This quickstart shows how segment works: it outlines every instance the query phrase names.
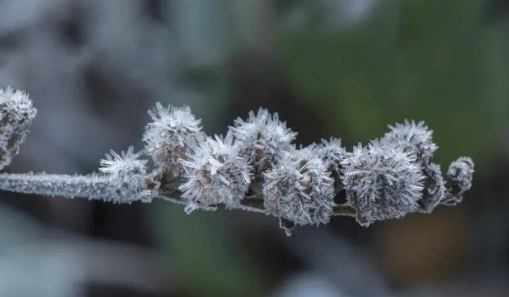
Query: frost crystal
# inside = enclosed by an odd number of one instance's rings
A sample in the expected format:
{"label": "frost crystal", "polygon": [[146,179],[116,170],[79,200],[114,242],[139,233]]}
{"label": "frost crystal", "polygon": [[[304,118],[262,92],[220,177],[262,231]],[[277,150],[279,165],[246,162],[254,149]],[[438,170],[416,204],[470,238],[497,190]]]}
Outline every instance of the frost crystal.
{"label": "frost crystal", "polygon": [[395,124],[395,126],[387,126],[392,130],[385,134],[383,141],[393,142],[403,146],[405,152],[409,151],[416,154],[418,158],[427,161],[433,156],[433,153],[439,148],[432,142],[432,132],[422,121],[417,123],[405,119],[404,124]]}
{"label": "frost crystal", "polygon": [[185,159],[187,154],[194,146],[203,141],[204,136],[200,126],[201,120],[197,120],[191,112],[189,106],[179,108],[170,106],[165,108],[158,102],[156,108],[148,112],[153,121],[147,125],[143,139],[146,143],[145,150],[152,158],[157,165],[162,167],[163,170],[177,176],[182,173],[182,168],[178,159]]}
{"label": "frost crystal", "polygon": [[423,196],[419,202],[420,206],[419,211],[425,213],[430,213],[440,202],[445,196],[446,189],[444,184],[444,180],[442,176],[441,170],[439,165],[431,163],[423,165],[422,170],[424,177],[425,175],[424,185]]}
{"label": "frost crystal", "polygon": [[333,181],[324,161],[320,159],[314,145],[303,149],[284,152],[277,159],[272,168],[265,172],[263,185],[264,205],[268,213],[288,220],[299,225],[315,225],[328,223],[332,214],[334,204],[333,200],[334,196],[334,192]]}
{"label": "frost crystal", "polygon": [[13,157],[18,153],[20,145],[24,140],[29,131],[32,122],[35,117],[37,110],[33,107],[32,102],[27,93],[20,91],[16,91],[9,87],[5,89],[0,89],[0,169],[3,169],[5,166],[9,165]]}
{"label": "frost crystal", "polygon": [[418,203],[422,195],[424,177],[421,172],[421,167],[416,163],[414,155],[404,152],[400,146],[391,146],[386,143],[374,140],[365,149],[360,146],[354,148],[353,152],[342,162],[344,175],[343,182],[346,192],[347,200],[356,211],[356,218],[360,225],[367,226],[376,221],[403,217],[407,213],[417,211]]}
{"label": "frost crystal", "polygon": [[456,194],[460,195],[471,188],[471,186],[474,170],[474,164],[471,158],[467,157],[461,157],[454,161],[450,165],[447,174],[448,181],[452,184],[452,186],[457,188],[457,193]]}
{"label": "frost crystal", "polygon": [[243,199],[249,187],[251,176],[251,167],[249,163],[246,159],[239,155],[239,146],[233,142],[233,138],[230,133],[224,138],[216,136],[216,139],[208,138],[194,149],[192,153],[188,154],[186,160],[181,160],[184,170],[184,176],[188,180],[178,188],[183,192],[181,197],[186,200],[188,204],[188,213],[196,208],[214,206],[217,204],[224,204],[228,207],[233,207],[239,204],[240,200]]}
{"label": "frost crystal", "polygon": [[244,121],[239,118],[235,120],[234,127],[230,127],[230,131],[239,145],[241,154],[245,155],[253,164],[260,167],[263,172],[275,159],[279,152],[289,150],[292,142],[296,137],[297,133],[291,131],[284,122],[280,122],[278,114],[271,115],[267,110],[259,108],[257,115],[250,111],[248,120]]}
{"label": "frost crystal", "polygon": [[134,201],[139,200],[146,201],[150,201],[151,197],[150,192],[147,188],[146,175],[147,177],[147,170],[146,166],[147,160],[140,160],[141,153],[134,153],[134,147],[130,146],[126,152],[122,152],[121,156],[113,151],[106,155],[106,159],[100,161],[102,167],[98,170],[106,175],[110,183],[110,185],[118,195],[120,200],[127,201]]}

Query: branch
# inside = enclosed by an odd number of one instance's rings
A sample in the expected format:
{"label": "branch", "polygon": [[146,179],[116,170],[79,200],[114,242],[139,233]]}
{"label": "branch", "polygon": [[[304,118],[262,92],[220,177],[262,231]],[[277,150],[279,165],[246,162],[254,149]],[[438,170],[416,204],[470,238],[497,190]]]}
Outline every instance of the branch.
{"label": "branch", "polygon": [[[474,165],[470,158],[462,157],[451,163],[444,180],[439,165],[432,163],[431,158],[438,147],[432,142],[432,131],[422,122],[407,121],[390,127],[389,132],[365,146],[359,145],[349,152],[342,146],[340,139],[332,138],[321,143],[299,148],[293,143],[297,134],[280,121],[278,116],[260,108],[257,114],[251,112],[247,120],[237,119],[225,136],[209,137],[202,132],[201,121],[195,118],[188,107],[177,108],[158,104],[154,110],[148,111],[153,121],[147,125],[143,138],[146,148],[135,154],[133,147],[120,154],[111,151],[100,164],[99,172],[88,175],[22,174],[0,174],[0,189],[14,192],[71,198],[79,197],[116,203],[149,202],[156,198],[185,206],[184,211],[189,214],[195,210],[215,211],[218,207],[266,214],[279,218],[280,226],[289,236],[296,225],[312,225],[327,224],[332,216],[353,216],[361,226],[368,226],[377,221],[400,218],[412,212],[430,213],[437,205],[455,205],[461,202],[464,193],[471,187]],[[8,164],[26,135],[36,112],[26,92],[0,89],[0,169]],[[156,166],[150,170],[146,167],[147,160],[139,158],[149,155]],[[333,197],[346,197],[346,203],[335,202]]]}

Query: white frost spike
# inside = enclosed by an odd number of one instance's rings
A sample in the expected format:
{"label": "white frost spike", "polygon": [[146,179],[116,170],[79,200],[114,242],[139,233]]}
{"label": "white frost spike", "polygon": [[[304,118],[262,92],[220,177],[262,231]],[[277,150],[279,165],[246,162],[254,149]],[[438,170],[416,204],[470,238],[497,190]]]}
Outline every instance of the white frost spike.
{"label": "white frost spike", "polygon": [[297,133],[293,132],[287,127],[285,122],[280,122],[278,114],[276,113],[272,115],[265,109],[260,108],[257,114],[251,111],[248,120],[244,121],[239,118],[235,120],[234,127],[230,127],[230,133],[232,133],[236,142],[240,145],[241,154],[245,155],[254,165],[258,166],[263,170],[272,163],[274,162],[276,156],[281,152],[291,149],[291,143],[296,137]]}
{"label": "white frost spike", "polygon": [[5,89],[0,89],[0,170],[11,163],[13,157],[18,153],[20,144],[23,142],[36,115],[37,111],[32,105],[32,101],[26,92],[18,91],[9,87]]}
{"label": "white frost spike", "polygon": [[172,107],[171,105],[165,108],[158,102],[155,109],[148,112],[153,121],[147,125],[143,139],[146,144],[145,150],[152,158],[157,166],[161,166],[163,170],[177,176],[182,173],[182,168],[178,159],[185,159],[187,154],[198,143],[203,141],[204,136],[201,130],[201,120],[195,118],[189,107]]}
{"label": "white frost spike", "polygon": [[225,204],[227,208],[237,206],[248,190],[251,178],[250,174],[252,168],[247,160],[239,155],[239,146],[233,142],[232,134],[228,134],[224,139],[218,136],[214,139],[208,138],[200,144],[188,155],[186,160],[181,160],[184,170],[184,177],[189,179],[178,188],[182,191],[182,198],[186,200],[191,207],[186,208],[189,212],[198,208],[205,208],[219,204]]}
{"label": "white frost spike", "polygon": [[137,200],[150,201],[150,191],[147,190],[147,184],[146,180],[147,174],[146,160],[140,160],[141,152],[137,153],[134,153],[134,147],[130,146],[126,152],[122,152],[120,155],[110,150],[110,154],[106,154],[106,159],[101,160],[100,162],[102,166],[99,171],[105,174],[109,179],[110,184],[117,189],[118,195],[122,197],[123,200]]}
{"label": "white frost spike", "polygon": [[347,196],[347,200],[356,211],[356,218],[360,225],[367,226],[376,221],[403,217],[407,213],[418,211],[418,201],[422,198],[423,183],[424,177],[414,155],[404,152],[400,146],[391,146],[386,143],[375,140],[367,148],[356,147],[342,163],[344,176],[343,181]]}
{"label": "white frost spike", "polygon": [[404,120],[404,124],[395,124],[395,126],[387,126],[392,130],[386,134],[382,140],[385,141],[396,143],[402,146],[405,152],[411,152],[416,154],[418,158],[427,161],[431,158],[438,147],[432,140],[432,131],[430,131],[423,121],[416,123],[413,121]]}
{"label": "white frost spike", "polygon": [[334,196],[334,192],[333,181],[324,161],[319,157],[315,146],[311,146],[300,150],[295,150],[283,152],[278,158],[271,169],[264,173],[263,191],[264,199],[264,205],[269,213],[288,220],[299,225],[315,225],[328,223],[332,214],[334,204],[333,200]]}

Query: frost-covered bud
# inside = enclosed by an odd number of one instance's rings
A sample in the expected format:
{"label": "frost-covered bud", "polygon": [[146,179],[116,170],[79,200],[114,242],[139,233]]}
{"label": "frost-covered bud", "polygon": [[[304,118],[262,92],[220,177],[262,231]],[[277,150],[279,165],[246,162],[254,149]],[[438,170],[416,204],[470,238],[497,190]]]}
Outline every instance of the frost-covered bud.
{"label": "frost-covered bud", "polygon": [[422,172],[425,178],[424,183],[423,195],[419,203],[420,207],[418,212],[430,213],[440,202],[445,196],[445,182],[442,176],[441,170],[439,165],[432,163],[428,164],[424,164],[422,167]]}
{"label": "frost-covered bud", "polygon": [[424,177],[414,155],[406,152],[399,146],[391,146],[386,143],[375,140],[366,147],[359,146],[354,148],[353,152],[342,162],[343,167],[343,184],[346,191],[347,201],[355,210],[357,222],[365,227],[376,221],[399,218],[418,209],[418,201],[422,198],[423,183]]}
{"label": "frost-covered bud", "polygon": [[201,120],[195,118],[191,112],[189,107],[172,107],[171,105],[165,108],[158,102],[155,109],[148,112],[153,121],[146,126],[145,133],[142,140],[146,143],[145,150],[152,158],[156,165],[161,167],[164,172],[168,172],[175,176],[182,174],[182,167],[178,159],[185,159],[187,154],[195,146],[204,139],[204,135],[201,129]]}
{"label": "frost-covered bud", "polygon": [[233,138],[230,133],[224,138],[216,136],[216,139],[208,138],[194,149],[192,153],[189,153],[186,160],[181,160],[184,170],[184,176],[188,180],[178,188],[182,191],[182,198],[187,201],[186,213],[201,207],[205,208],[219,204],[224,204],[228,207],[233,207],[239,204],[240,200],[244,198],[250,183],[251,166],[246,159],[239,155],[239,146],[233,143]]}
{"label": "frost-covered bud", "polygon": [[126,152],[122,151],[120,155],[113,151],[106,155],[106,159],[99,161],[102,167],[98,170],[107,176],[112,189],[118,198],[118,202],[123,203],[137,201],[150,202],[152,197],[151,192],[147,187],[147,168],[146,166],[147,160],[140,160],[141,153],[133,153],[134,148],[131,145]]}
{"label": "frost-covered bud", "polygon": [[327,169],[325,162],[319,157],[315,147],[311,146],[303,149],[282,152],[278,157],[272,168],[264,173],[263,190],[264,202],[264,206],[268,213],[278,217],[286,219],[298,225],[315,225],[328,223],[332,214],[334,204],[333,200],[334,196],[333,180],[330,173]]}
{"label": "frost-covered bud", "polygon": [[27,93],[23,91],[14,90],[9,87],[5,89],[0,89],[0,170],[9,165],[13,158],[19,151],[19,145],[23,142],[36,115],[37,110],[33,107],[32,102]]}
{"label": "frost-covered bud", "polygon": [[234,126],[230,127],[230,131],[239,145],[241,154],[250,160],[254,166],[258,166],[262,171],[272,164],[279,152],[291,149],[292,145],[292,141],[296,138],[297,133],[293,132],[287,127],[285,122],[280,122],[277,112],[272,115],[266,110],[260,108],[257,114],[250,112],[248,120],[244,121],[239,118],[234,122]]}
{"label": "frost-covered bud", "polygon": [[411,122],[405,119],[404,124],[395,124],[395,126],[388,125],[391,131],[385,134],[383,141],[385,141],[397,143],[403,147],[405,152],[411,152],[416,154],[417,158],[423,161],[428,161],[433,156],[434,152],[438,149],[437,145],[433,143],[432,136],[432,130],[427,129],[428,128],[423,121],[416,123],[412,120]]}
{"label": "frost-covered bud", "polygon": [[453,195],[460,195],[471,188],[472,181],[474,170],[474,164],[471,158],[467,157],[461,157],[454,161],[450,165],[447,174],[447,178],[453,189]]}

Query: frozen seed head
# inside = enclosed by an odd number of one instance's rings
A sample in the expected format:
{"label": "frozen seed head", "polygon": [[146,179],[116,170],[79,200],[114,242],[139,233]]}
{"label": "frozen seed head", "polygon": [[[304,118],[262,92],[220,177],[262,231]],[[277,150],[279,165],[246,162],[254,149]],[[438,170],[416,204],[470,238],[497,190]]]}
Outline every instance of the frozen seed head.
{"label": "frozen seed head", "polygon": [[432,163],[422,165],[422,172],[425,178],[424,183],[423,195],[419,203],[420,207],[419,212],[430,213],[440,202],[445,196],[445,192],[446,190],[440,167],[439,165]]}
{"label": "frozen seed head", "polygon": [[106,159],[100,160],[101,167],[99,171],[109,177],[109,180],[112,188],[118,196],[119,202],[143,201],[148,202],[151,200],[151,192],[147,188],[146,175],[147,177],[147,170],[146,166],[147,160],[140,160],[141,153],[133,153],[134,148],[131,145],[126,152],[122,151],[120,155],[113,151],[106,155]]}
{"label": "frozen seed head", "polygon": [[171,105],[165,108],[159,103],[157,103],[155,109],[148,111],[153,121],[146,126],[143,140],[146,144],[145,150],[152,158],[156,165],[161,167],[165,171],[177,176],[182,173],[182,168],[178,159],[185,159],[188,152],[198,143],[203,141],[204,136],[201,130],[201,120],[195,118],[191,112],[189,107],[172,107]]}
{"label": "frozen seed head", "polygon": [[271,169],[264,173],[263,190],[264,202],[264,206],[268,213],[299,225],[315,225],[328,223],[332,214],[334,204],[333,200],[334,196],[334,192],[333,181],[325,163],[319,156],[314,145],[310,147],[298,150],[286,151],[281,153],[276,160]]}
{"label": "frozen seed head", "polygon": [[239,146],[234,144],[232,134],[227,134],[225,138],[216,136],[215,139],[208,138],[197,146],[192,152],[188,154],[186,159],[181,161],[184,171],[184,176],[188,180],[178,188],[182,191],[182,198],[186,200],[188,204],[186,208],[186,212],[190,212],[198,208],[205,208],[219,204],[224,204],[228,207],[233,207],[239,204],[240,200],[244,198],[249,187],[251,176],[251,167],[248,160],[239,155]]}
{"label": "frozen seed head", "polygon": [[384,141],[400,144],[403,147],[405,152],[411,152],[416,154],[417,158],[427,162],[438,148],[433,142],[432,137],[432,131],[430,131],[423,121],[416,123],[412,120],[411,122],[405,119],[404,124],[395,124],[395,126],[388,125],[391,131],[385,134]]}
{"label": "frozen seed head", "polygon": [[278,153],[290,149],[292,141],[295,140],[297,134],[286,127],[286,123],[280,121],[277,113],[271,115],[267,110],[259,108],[257,115],[250,111],[248,120],[244,121],[239,118],[234,122],[234,126],[230,128],[230,132],[234,136],[235,140],[240,146],[241,154],[245,155],[255,165],[261,167],[263,171],[274,161]]}
{"label": "frozen seed head", "polygon": [[422,198],[423,183],[424,177],[414,155],[404,152],[400,146],[392,146],[374,139],[365,149],[361,146],[355,147],[352,153],[342,162],[344,175],[343,184],[346,191],[347,200],[356,211],[356,218],[359,224],[367,226],[376,221],[399,218],[418,209],[418,201]]}
{"label": "frozen seed head", "polygon": [[19,151],[19,145],[23,142],[36,115],[37,110],[33,106],[31,100],[26,92],[13,89],[9,87],[5,89],[0,89],[0,170],[9,165],[13,158]]}
{"label": "frozen seed head", "polygon": [[454,161],[450,165],[447,174],[447,178],[449,182],[454,189],[455,193],[454,194],[460,195],[471,188],[472,181],[474,170],[474,164],[471,158],[467,157],[461,157]]}

